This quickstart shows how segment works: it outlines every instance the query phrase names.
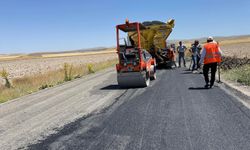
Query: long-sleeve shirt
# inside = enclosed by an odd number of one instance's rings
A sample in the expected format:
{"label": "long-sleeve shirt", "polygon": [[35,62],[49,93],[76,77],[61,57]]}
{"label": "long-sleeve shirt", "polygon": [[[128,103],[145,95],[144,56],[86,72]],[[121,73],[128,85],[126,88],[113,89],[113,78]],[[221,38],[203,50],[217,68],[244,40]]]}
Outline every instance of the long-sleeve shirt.
{"label": "long-sleeve shirt", "polygon": [[193,45],[191,48],[192,56],[195,56],[196,58],[197,54],[200,58],[200,50],[202,49],[201,45]]}
{"label": "long-sleeve shirt", "polygon": [[186,49],[187,49],[185,45],[181,45],[177,47],[177,51],[179,52],[183,52],[184,53]]}
{"label": "long-sleeve shirt", "polygon": [[[206,56],[206,49],[203,47],[201,54],[201,57],[199,63],[202,64],[203,64],[205,56]],[[221,56],[223,54],[220,48],[221,47],[218,47],[219,53]]]}

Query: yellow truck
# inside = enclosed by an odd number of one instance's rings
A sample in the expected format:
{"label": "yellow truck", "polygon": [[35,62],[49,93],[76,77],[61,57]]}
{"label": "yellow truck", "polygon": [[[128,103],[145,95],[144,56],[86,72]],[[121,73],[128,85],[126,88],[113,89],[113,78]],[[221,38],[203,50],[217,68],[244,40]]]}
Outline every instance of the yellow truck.
{"label": "yellow truck", "polygon": [[[171,19],[165,23],[160,21],[147,21],[142,23],[143,26],[145,26],[145,29],[140,31],[140,36],[141,47],[149,52],[152,56],[152,57],[156,59],[157,65],[173,66],[172,65],[173,57],[173,52],[168,49],[167,50],[167,45],[166,41],[169,36],[174,28],[175,22],[173,19]],[[129,32],[128,34],[130,42],[131,41],[136,45],[138,45],[138,36],[137,32]]]}

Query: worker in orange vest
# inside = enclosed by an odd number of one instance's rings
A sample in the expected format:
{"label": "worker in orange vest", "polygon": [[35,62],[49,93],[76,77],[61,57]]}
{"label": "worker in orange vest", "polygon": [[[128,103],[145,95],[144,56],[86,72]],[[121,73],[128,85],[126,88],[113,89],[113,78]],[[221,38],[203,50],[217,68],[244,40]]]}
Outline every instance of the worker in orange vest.
{"label": "worker in orange vest", "polygon": [[[205,88],[212,88],[214,84],[216,71],[217,71],[217,66],[221,61],[221,57],[222,53],[220,49],[219,44],[214,41],[213,37],[209,36],[207,39],[207,43],[204,46],[201,55],[200,64],[204,64],[203,68],[203,72],[205,80],[206,83]],[[209,75],[208,77],[209,69],[211,69],[211,79],[209,82]]]}
{"label": "worker in orange vest", "polygon": [[176,53],[175,44],[171,44],[170,47],[170,49],[173,55],[171,58],[172,62],[175,67],[176,68],[177,68],[176,61]]}

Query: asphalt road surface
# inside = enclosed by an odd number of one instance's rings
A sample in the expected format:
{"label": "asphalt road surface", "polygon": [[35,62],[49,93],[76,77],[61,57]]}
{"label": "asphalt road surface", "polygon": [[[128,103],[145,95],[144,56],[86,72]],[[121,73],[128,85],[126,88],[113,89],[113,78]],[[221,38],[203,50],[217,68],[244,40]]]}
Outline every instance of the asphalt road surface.
{"label": "asphalt road surface", "polygon": [[[50,136],[36,144],[29,147],[31,149],[73,149],[96,150],[121,150],[125,149],[130,150],[164,150],[168,149],[173,150],[207,150],[215,150],[219,149],[228,150],[250,150],[250,110],[237,101],[237,99],[218,87],[208,90],[202,88],[204,83],[202,76],[197,74],[193,74],[182,69],[176,70],[162,70],[158,71],[158,79],[151,83],[151,87],[140,89],[129,89],[113,105],[101,112],[86,119],[82,118],[72,123],[67,125],[56,134]],[[104,87],[100,90],[107,90],[120,91],[119,87],[115,84]]]}
{"label": "asphalt road surface", "polygon": [[[204,85],[203,77],[198,74],[193,74],[182,69],[164,70],[158,70],[158,78],[154,81],[146,88],[120,89],[116,82],[116,75],[114,70],[108,70],[104,72],[35,94],[0,106],[0,149],[10,149],[23,148],[43,150],[50,149],[115,150],[205,150],[250,150],[250,110],[239,102],[238,98],[232,95],[220,85],[208,90],[202,88]],[[21,107],[16,107],[15,103],[20,103]]]}

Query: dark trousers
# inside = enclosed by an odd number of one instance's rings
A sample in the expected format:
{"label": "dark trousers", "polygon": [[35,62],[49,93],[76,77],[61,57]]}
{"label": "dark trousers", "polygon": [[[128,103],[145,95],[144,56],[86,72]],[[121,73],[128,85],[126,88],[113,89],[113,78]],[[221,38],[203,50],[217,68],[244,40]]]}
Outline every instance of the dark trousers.
{"label": "dark trousers", "polygon": [[192,59],[193,63],[192,70],[193,71],[197,69],[197,56],[192,55]]}
{"label": "dark trousers", "polygon": [[185,57],[185,56],[184,52],[179,52],[179,66],[181,66],[181,59],[183,59],[183,63],[185,67],[186,66]]}
{"label": "dark trousers", "polygon": [[200,69],[200,65],[199,60],[200,62],[200,57],[201,56],[197,55],[197,64],[196,62],[197,66],[197,69]]}
{"label": "dark trousers", "polygon": [[211,76],[210,85],[213,86],[214,85],[216,70],[217,72],[217,63],[211,63],[209,64],[204,64],[203,68],[203,72],[206,84],[210,83],[209,82],[209,78],[208,73],[209,73],[209,69],[211,69]]}

